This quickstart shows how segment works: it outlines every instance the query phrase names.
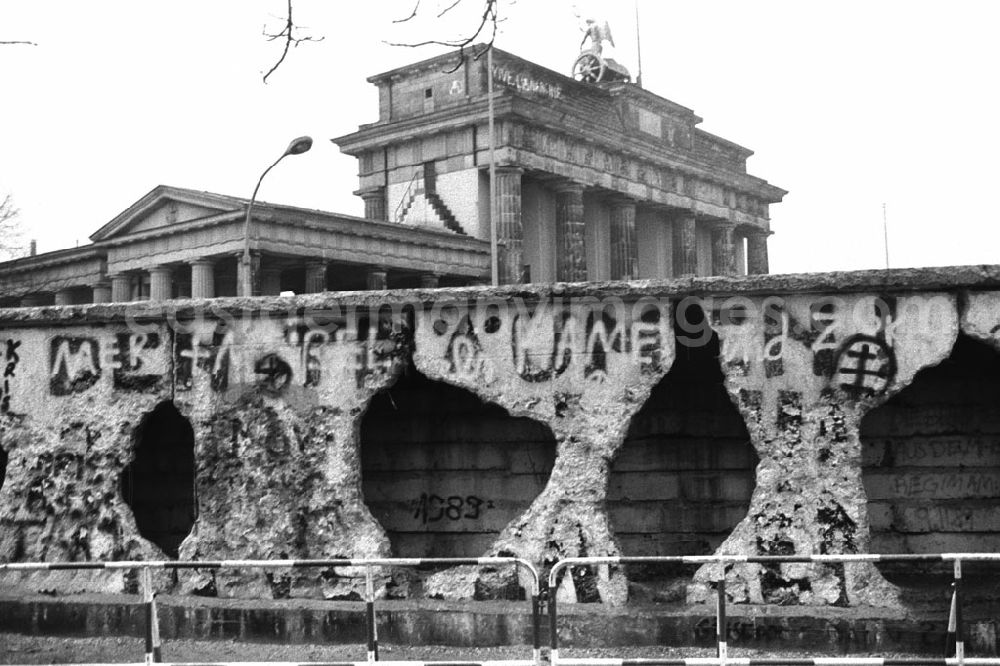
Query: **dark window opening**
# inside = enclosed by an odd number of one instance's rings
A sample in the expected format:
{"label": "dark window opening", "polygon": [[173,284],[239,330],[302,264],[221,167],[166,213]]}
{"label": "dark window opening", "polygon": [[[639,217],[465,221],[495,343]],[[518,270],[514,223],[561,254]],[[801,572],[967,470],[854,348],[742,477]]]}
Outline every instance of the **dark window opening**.
{"label": "dark window opening", "polygon": [[120,479],[120,491],[124,500],[132,509],[140,535],[160,547],[168,556],[176,558],[182,541],[190,532],[196,518],[194,435],[192,427],[186,418],[180,414],[172,402],[166,401],[159,404],[142,419],[135,432],[133,461],[123,470]]}
{"label": "dark window opening", "polygon": [[[719,362],[719,339],[714,332],[702,340],[686,337],[677,329],[676,360],[631,422],[624,444],[613,462],[609,483],[608,503],[611,525],[624,555],[708,555],[714,552],[746,514],[755,485],[755,470],[758,460],[742,417],[728,396]],[[685,586],[699,565],[629,565],[626,570],[630,585],[630,599],[638,601],[684,601]],[[695,324],[701,309],[688,313],[688,323]]]}
{"label": "dark window opening", "polygon": [[389,534],[394,557],[473,557],[483,555],[504,527],[513,519],[522,514],[546,485],[555,457],[555,438],[548,427],[529,418],[513,417],[501,407],[483,402],[473,392],[429,379],[411,368],[395,385],[375,396],[361,423],[362,486],[366,504]]}
{"label": "dark window opening", "polygon": [[[960,334],[949,356],[938,365],[918,372],[911,385],[863,417],[860,428],[863,456],[863,474],[871,532],[871,552],[886,553],[997,552],[1000,548],[1000,355],[988,345]],[[880,563],[876,564],[887,580],[903,587],[908,595],[940,597],[952,577],[952,564]],[[967,593],[993,599],[1000,598],[1000,569],[982,564],[963,563]]]}

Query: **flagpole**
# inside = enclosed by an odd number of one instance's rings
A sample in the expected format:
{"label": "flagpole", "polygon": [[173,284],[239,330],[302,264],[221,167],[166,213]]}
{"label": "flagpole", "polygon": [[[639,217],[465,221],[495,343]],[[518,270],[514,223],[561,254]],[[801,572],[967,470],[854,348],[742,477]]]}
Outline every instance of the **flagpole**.
{"label": "flagpole", "polygon": [[890,266],[889,257],[888,237],[887,224],[887,207],[886,203],[882,203],[883,213],[883,223],[884,239],[885,261],[885,266],[888,270]]}
{"label": "flagpole", "polygon": [[642,68],[641,51],[640,28],[639,13],[638,0],[634,0],[635,17],[636,25],[636,41],[637,47],[638,69],[636,80],[636,84],[641,88],[643,87],[642,80]]}

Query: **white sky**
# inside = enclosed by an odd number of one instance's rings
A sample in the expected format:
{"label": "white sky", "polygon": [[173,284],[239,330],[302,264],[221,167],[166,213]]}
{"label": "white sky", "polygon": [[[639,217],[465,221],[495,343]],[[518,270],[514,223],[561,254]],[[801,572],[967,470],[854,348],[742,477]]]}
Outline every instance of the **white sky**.
{"label": "white sky", "polygon": [[[365,77],[445,51],[435,46],[412,50],[383,42],[453,37],[476,21],[472,11],[434,19],[440,0],[424,0],[422,19],[400,27],[390,22],[409,13],[413,0],[354,2],[295,0],[296,21],[326,40],[297,47],[265,86],[260,79],[281,51],[260,36],[265,21],[279,29],[285,0],[0,0],[0,40],[32,40],[39,46],[0,46],[0,193],[11,192],[41,252],[75,245],[159,183],[248,197],[261,171],[299,134],[316,138],[312,152],[285,160],[267,178],[258,196],[263,200],[360,215],[355,161],[327,141],[377,119],[377,92]],[[772,208],[771,264],[773,273],[883,267],[882,202],[887,203],[892,267],[999,263],[1000,125],[1000,3],[987,0],[849,0],[639,0],[644,87],[696,111],[704,129],[753,149],[748,170],[791,193]],[[567,72],[578,51],[581,36],[571,0],[503,0],[506,19],[497,46],[560,72]],[[600,1],[618,44],[617,59],[636,72],[633,3]],[[480,0],[463,0],[471,11]]]}

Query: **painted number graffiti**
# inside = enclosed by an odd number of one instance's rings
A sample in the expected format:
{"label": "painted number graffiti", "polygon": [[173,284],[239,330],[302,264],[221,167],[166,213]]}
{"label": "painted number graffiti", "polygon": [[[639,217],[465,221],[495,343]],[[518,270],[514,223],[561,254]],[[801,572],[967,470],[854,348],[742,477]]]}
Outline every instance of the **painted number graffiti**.
{"label": "painted number graffiti", "polygon": [[473,495],[465,496],[452,495],[445,498],[435,494],[422,493],[418,499],[409,502],[413,518],[419,520],[424,525],[446,519],[453,521],[464,520],[476,520],[480,518],[483,510],[491,509],[495,506],[491,500],[484,500]]}
{"label": "painted number graffiti", "polygon": [[10,383],[15,375],[17,366],[20,359],[17,351],[22,342],[9,339],[5,343],[5,349],[3,357],[3,362],[2,385],[0,385],[0,414],[10,412],[10,401],[12,392]]}

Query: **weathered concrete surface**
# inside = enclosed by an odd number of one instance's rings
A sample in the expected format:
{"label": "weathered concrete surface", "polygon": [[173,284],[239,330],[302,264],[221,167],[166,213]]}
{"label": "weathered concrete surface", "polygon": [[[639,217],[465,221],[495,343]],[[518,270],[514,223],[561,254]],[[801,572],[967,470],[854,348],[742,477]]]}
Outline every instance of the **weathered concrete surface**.
{"label": "weathered concrete surface", "polygon": [[[390,554],[390,541],[363,501],[358,429],[367,404],[410,362],[430,378],[462,387],[518,416],[535,419],[556,434],[557,452],[549,482],[526,511],[497,532],[487,553],[522,555],[542,567],[561,556],[620,554],[605,508],[609,470],[633,417],[675,359],[674,312],[687,312],[686,296],[707,313],[707,326],[690,322],[689,339],[715,331],[720,337],[726,389],[743,416],[760,461],[749,513],[719,549],[721,553],[864,553],[870,541],[858,430],[861,417],[909,384],[917,372],[946,358],[959,330],[995,345],[1000,318],[1000,267],[961,267],[948,269],[590,284],[320,295],[291,298],[0,310],[0,369],[0,444],[10,457],[0,496],[0,555],[5,561],[158,558],[163,554],[141,536],[118,491],[118,477],[132,456],[135,426],[159,401],[172,400],[193,425],[199,516],[180,556],[203,558],[298,557],[359,557]],[[875,569],[791,566],[771,569],[735,566],[727,575],[733,599],[755,603],[902,604]],[[222,596],[352,596],[359,590],[356,580],[327,573],[265,576],[247,571],[218,577],[182,576],[180,590],[214,588]],[[557,592],[561,600],[626,601],[625,572],[613,567],[563,579]],[[489,595],[509,582],[505,573],[443,572],[426,581],[423,593],[452,599]],[[22,581],[28,590],[122,589],[112,575],[75,573],[55,579],[36,574]],[[719,571],[704,567],[689,587],[689,600],[703,600]]]}
{"label": "weathered concrete surface", "polygon": [[[178,333],[175,348],[175,400],[195,422],[198,494],[201,513],[180,554],[184,559],[254,558],[269,559],[388,557],[388,538],[362,501],[358,438],[359,420],[369,399],[392,380],[407,352],[408,323],[390,316],[381,321],[361,320],[351,316],[313,321],[300,318],[193,322]],[[204,589],[211,584],[221,596],[358,596],[359,580],[327,572],[263,574],[249,571],[216,573],[214,580],[198,574],[185,581],[185,590]]]}
{"label": "weathered concrete surface", "polygon": [[[756,486],[748,514],[719,549],[720,554],[785,555],[796,553],[866,553],[869,536],[867,500],[861,478],[859,421],[866,412],[906,386],[919,369],[939,362],[948,355],[959,329],[956,297],[938,291],[901,297],[857,294],[819,298],[795,295],[779,299],[729,299],[722,309],[705,308],[722,341],[721,360],[728,390],[742,412],[759,458]],[[866,604],[895,605],[895,592],[872,565],[783,565],[769,568],[758,565],[736,565],[725,575],[733,598],[758,603]],[[689,591],[689,599],[705,599],[710,595],[706,582],[722,575],[716,565],[701,569]]]}
{"label": "weathered concrete surface", "polygon": [[[547,487],[526,512],[504,529],[489,552],[518,555],[534,562],[550,562],[566,557],[620,555],[610,528],[605,502],[610,463],[622,442],[631,417],[641,408],[651,389],[673,362],[673,328],[669,305],[654,301],[611,307],[598,302],[551,299],[535,303],[481,302],[472,307],[448,306],[426,310],[418,319],[414,361],[426,375],[468,388],[484,399],[501,405],[513,415],[534,417],[548,424],[557,438],[557,454]],[[620,605],[628,598],[624,574],[618,567],[599,567],[594,580],[576,580],[584,586],[578,590],[572,577],[565,577],[558,593],[571,601],[598,600]],[[475,587],[471,583],[448,594],[470,598]]]}
{"label": "weathered concrete surface", "polygon": [[962,293],[964,305],[961,318],[961,328],[964,333],[974,338],[990,344],[996,349],[1000,350],[1000,292],[992,291],[988,292],[966,292]]}
{"label": "weathered concrete surface", "polygon": [[[0,330],[0,366],[3,370],[0,400],[0,445],[8,454],[6,477],[0,490],[0,561],[71,561],[163,558],[161,550],[139,536],[131,510],[123,501],[118,490],[119,476],[132,457],[133,433],[143,414],[170,396],[169,365],[169,333],[136,334],[123,325]],[[85,591],[121,591],[126,583],[123,575],[82,572],[38,572],[19,574],[3,571],[0,581],[32,590]]]}

